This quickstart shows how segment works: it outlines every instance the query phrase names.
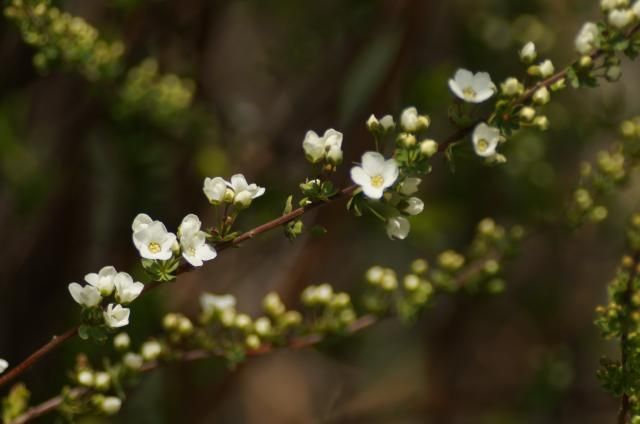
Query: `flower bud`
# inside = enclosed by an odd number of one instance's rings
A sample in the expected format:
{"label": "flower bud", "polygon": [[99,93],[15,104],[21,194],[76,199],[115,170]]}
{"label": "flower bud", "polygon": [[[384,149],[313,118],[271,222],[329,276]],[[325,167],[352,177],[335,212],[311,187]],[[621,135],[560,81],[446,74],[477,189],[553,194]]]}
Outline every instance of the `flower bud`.
{"label": "flower bud", "polygon": [[588,69],[592,67],[593,63],[593,61],[592,57],[588,55],[583,55],[580,59],[578,63],[579,66],[584,69]]}
{"label": "flower bud", "polygon": [[84,369],[86,370],[81,370],[77,375],[76,377],[79,384],[86,387],[92,387],[94,384],[95,379],[94,378],[94,374],[92,371],[88,370]]}
{"label": "flower bud", "polygon": [[269,292],[263,300],[263,308],[266,313],[275,316],[281,315],[286,310],[285,306],[277,293],[273,292]]}
{"label": "flower bud", "polygon": [[398,137],[397,141],[401,146],[406,147],[413,147],[416,143],[417,142],[416,138],[413,134],[407,133],[400,133]]}
{"label": "flower bud", "polygon": [[192,334],[194,329],[193,324],[190,319],[189,319],[185,317],[181,317],[178,323],[177,329],[179,333],[180,334],[184,336]]}
{"label": "flower bud", "polygon": [[256,320],[254,324],[254,328],[257,334],[262,337],[266,337],[270,335],[271,333],[272,328],[271,321],[266,317],[261,317]]}
{"label": "flower bud", "polygon": [[246,337],[245,342],[246,347],[251,350],[255,350],[259,349],[261,345],[261,341],[259,337],[255,334],[251,334]]}
{"label": "flower bud", "polygon": [[153,361],[159,358],[162,352],[162,347],[159,342],[155,341],[147,341],[142,345],[141,350],[141,355],[145,361]]}
{"label": "flower bud", "polygon": [[291,326],[295,326],[299,325],[302,321],[302,315],[297,311],[288,311],[283,315],[282,320],[283,325],[287,327]]}
{"label": "flower bud", "polygon": [[532,42],[527,42],[520,51],[519,56],[520,54],[520,58],[525,64],[529,64],[531,63],[536,59],[537,55],[535,44]]}
{"label": "flower bud", "polygon": [[366,124],[370,132],[378,132],[381,128],[381,126],[379,120],[374,116],[376,115],[372,114],[367,121]]}
{"label": "flower bud", "polygon": [[163,321],[163,327],[167,330],[173,330],[177,328],[179,321],[179,317],[177,314],[173,313],[169,313],[164,316]]}
{"label": "flower bud", "polygon": [[545,116],[539,116],[534,119],[533,123],[542,131],[546,131],[549,127],[549,121],[547,117]]}
{"label": "flower bud", "polygon": [[396,124],[395,123],[394,118],[390,115],[385,115],[384,117],[380,119],[380,124],[385,132],[387,132],[394,128]]}
{"label": "flower bud", "polygon": [[113,415],[119,412],[121,408],[122,402],[119,398],[111,396],[112,397],[105,397],[100,404],[101,411],[107,415]]}
{"label": "flower bud", "polygon": [[438,151],[438,145],[436,141],[431,139],[425,139],[427,140],[423,140],[420,144],[420,150],[421,154],[427,157],[431,157],[437,153]]}
{"label": "flower bud", "polygon": [[423,259],[415,259],[411,264],[411,271],[416,274],[420,275],[425,273],[428,269],[428,265],[429,266],[427,261]]}
{"label": "flower bud", "polygon": [[223,202],[228,203],[232,203],[234,200],[235,195],[234,191],[230,188],[226,188],[223,197]]}
{"label": "flower bud", "polygon": [[395,272],[387,268],[384,273],[382,279],[380,283],[381,288],[386,291],[392,291],[396,289],[398,284],[397,278]]}
{"label": "flower bud", "polygon": [[380,283],[381,283],[382,279],[384,275],[384,269],[379,266],[375,266],[366,271],[365,278],[370,284],[376,285]]}
{"label": "flower bud", "polygon": [[119,333],[114,337],[113,342],[114,346],[116,350],[123,351],[127,350],[130,346],[130,342],[131,342],[129,335],[126,333]]}
{"label": "flower bud", "polygon": [[410,292],[412,292],[416,290],[419,286],[420,282],[420,278],[417,275],[411,274],[404,276],[403,283],[403,285],[406,290]]}
{"label": "flower bud", "polygon": [[516,78],[510,77],[501,84],[501,90],[504,95],[509,96],[518,96],[522,94],[524,90],[524,86]]}
{"label": "flower bud", "polygon": [[406,214],[411,215],[418,215],[423,211],[424,207],[424,203],[420,198],[416,197],[412,197],[406,200],[406,206],[402,209]]}
{"label": "flower bud", "polygon": [[550,60],[545,60],[539,65],[540,75],[543,78],[547,78],[551,76],[555,72],[555,68],[553,64]]}
{"label": "flower bud", "polygon": [[544,86],[535,91],[532,97],[533,102],[539,105],[544,105],[548,103],[550,99],[550,94],[546,86]]}
{"label": "flower bud", "polygon": [[521,109],[519,113],[520,117],[523,121],[530,122],[535,118],[536,112],[532,107],[526,106]]}
{"label": "flower bud", "polygon": [[94,385],[95,388],[100,391],[105,391],[109,389],[111,383],[111,379],[110,375],[106,372],[99,372],[95,374]]}
{"label": "flower bud", "polygon": [[140,355],[130,352],[126,354],[125,354],[123,358],[123,364],[127,367],[132,370],[138,370],[142,367],[143,363],[143,359]]}
{"label": "flower bud", "polygon": [[252,320],[251,319],[248,315],[244,314],[238,314],[235,318],[234,322],[234,326],[239,329],[244,331],[250,329],[252,324]]}
{"label": "flower bud", "polygon": [[614,65],[607,68],[605,76],[608,81],[614,82],[619,80],[622,74],[621,67],[617,65]]}
{"label": "flower bud", "polygon": [[337,294],[336,294],[331,301],[331,306],[337,308],[343,308],[349,305],[350,305],[351,301],[350,296],[346,293],[342,292]]}
{"label": "flower bud", "polygon": [[328,303],[331,299],[333,295],[333,289],[330,285],[325,283],[317,287],[316,296],[319,303],[323,303],[324,304]]}

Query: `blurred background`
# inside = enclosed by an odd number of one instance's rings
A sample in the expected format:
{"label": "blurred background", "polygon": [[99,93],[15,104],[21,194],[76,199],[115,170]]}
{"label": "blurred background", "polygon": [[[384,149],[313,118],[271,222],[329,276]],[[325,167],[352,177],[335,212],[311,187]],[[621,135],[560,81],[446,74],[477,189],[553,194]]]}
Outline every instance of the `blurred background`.
{"label": "blurred background", "polygon": [[[74,72],[57,69],[42,75],[32,65],[34,50],[24,43],[15,24],[3,18],[0,27],[0,355],[14,365],[56,333],[77,322],[80,311],[68,294],[67,285],[107,264],[141,274],[130,236],[132,218],[143,211],[175,228],[186,213],[198,213],[206,223],[211,211],[201,190],[203,177],[241,172],[268,190],[240,220],[244,230],[281,214],[284,200],[311,171],[300,145],[307,129],[322,132],[331,126],[344,133],[345,164],[335,177],[339,186],[347,183],[348,165],[373,145],[364,125],[370,113],[396,113],[410,104],[432,117],[431,136],[440,141],[453,131],[445,115],[451,99],[446,82],[458,67],[490,72],[495,83],[524,73],[516,52],[529,39],[560,68],[574,60],[573,39],[583,22],[599,18],[597,0],[325,0],[318,2],[291,0],[70,0],[56,2],[62,9],[87,20],[107,39],[121,39],[125,45],[124,64],[133,67],[149,56],[158,60],[148,66],[186,78],[194,96],[190,107],[157,114],[123,110],[110,91]],[[624,63],[622,81],[591,90],[567,91],[555,96],[547,111],[552,124],[549,132],[522,131],[503,147],[509,163],[499,167],[484,167],[468,148],[457,149],[455,173],[441,157],[421,188],[426,212],[412,219],[412,234],[403,242],[390,242],[374,218],[348,216],[339,202],[306,216],[307,227],[320,223],[330,231],[322,237],[305,235],[292,244],[278,231],[270,232],[140,300],[133,308],[130,332],[135,340],[159,331],[161,316],[168,310],[195,315],[200,292],[235,293],[241,309],[258,315],[262,296],[273,289],[293,308],[303,287],[327,281],[344,290],[358,291],[364,271],[375,263],[404,271],[415,257],[431,259],[444,248],[464,249],[478,220],[490,215],[503,225],[520,224],[537,230],[507,271],[507,291],[499,296],[444,296],[411,327],[389,320],[354,337],[314,350],[284,351],[250,360],[229,373],[220,360],[173,365],[144,377],[112,423],[601,423],[614,421],[618,403],[600,390],[595,374],[602,353],[615,354],[615,344],[601,341],[593,323],[595,306],[606,300],[606,286],[624,249],[624,221],[640,197],[638,183],[611,199],[610,218],[603,224],[572,232],[555,223],[577,181],[579,163],[616,139],[619,122],[640,112],[638,64]],[[96,361],[102,349],[76,339],[23,375],[36,403],[56,394],[73,364],[73,353],[83,350]],[[52,415],[37,422],[54,422]]]}

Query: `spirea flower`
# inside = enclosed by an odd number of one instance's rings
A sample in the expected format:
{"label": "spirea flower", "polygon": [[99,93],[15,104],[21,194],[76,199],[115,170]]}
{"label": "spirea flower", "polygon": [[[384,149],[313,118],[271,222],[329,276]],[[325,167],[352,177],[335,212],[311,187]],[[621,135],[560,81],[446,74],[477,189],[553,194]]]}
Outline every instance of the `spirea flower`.
{"label": "spirea flower", "polygon": [[225,193],[227,189],[227,185],[224,179],[220,177],[210,178],[208,177],[204,179],[203,191],[210,203],[214,204],[219,204],[223,202],[225,197]]}
{"label": "spirea flower", "polygon": [[176,241],[176,235],[167,231],[165,225],[159,221],[153,221],[149,224],[145,217],[145,223],[136,225],[136,221],[142,215],[138,215],[132,226],[133,230],[133,238],[134,244],[143,258],[158,260],[169,260],[172,256],[172,247]]}
{"label": "spirea flower", "polygon": [[476,154],[483,157],[490,157],[496,155],[496,149],[500,140],[500,130],[497,128],[489,126],[484,123],[480,123],[475,128],[472,137],[473,144]]}
{"label": "spirea flower", "polygon": [[193,266],[197,267],[202,266],[204,261],[213,260],[217,255],[216,249],[206,243],[207,234],[201,230],[201,220],[194,214],[190,214],[185,216],[179,228],[180,243],[183,257]]}
{"label": "spirea flower", "polygon": [[547,59],[541,63],[540,63],[539,67],[540,75],[542,78],[546,78],[551,76],[555,72],[555,68],[553,64],[550,60]]}
{"label": "spirea flower", "polygon": [[119,328],[125,326],[129,324],[130,310],[131,309],[125,308],[118,304],[109,304],[106,309],[103,313],[104,320],[107,325],[112,328]]}
{"label": "spirea flower", "polygon": [[0,358],[0,374],[1,374],[9,367],[9,363],[5,360]]}
{"label": "spirea flower", "polygon": [[84,278],[86,282],[90,285],[94,287],[99,291],[102,296],[107,296],[111,295],[114,289],[114,279],[117,274],[116,269],[112,266],[105,266],[97,273],[91,273],[87,274]]}
{"label": "spirea flower", "polygon": [[120,272],[114,277],[114,282],[116,293],[116,300],[122,304],[127,304],[133,302],[142,292],[144,285],[139,282],[134,282],[132,276],[125,272]]}
{"label": "spirea flower", "polygon": [[599,33],[597,25],[591,22],[586,22],[582,27],[575,39],[575,45],[576,49],[579,53],[583,55],[587,55],[592,53],[601,46],[598,39]]}
{"label": "spirea flower", "polygon": [[475,74],[465,69],[460,69],[455,73],[454,78],[449,80],[449,87],[457,97],[468,102],[475,103],[480,103],[486,101],[496,93],[496,87],[492,81],[489,74],[485,72],[479,72]]}
{"label": "spirea flower", "polygon": [[321,138],[318,134],[311,130],[307,132],[303,141],[303,148],[307,159],[312,163],[317,163],[326,159],[333,164],[337,165],[342,162],[343,153],[341,147],[343,138],[343,134],[333,129],[327,129]]}
{"label": "spirea flower", "polygon": [[153,222],[152,218],[148,215],[143,213],[139,213],[135,218],[132,224],[132,229],[133,233],[137,232],[147,227],[153,223]]}
{"label": "spirea flower", "polygon": [[254,183],[248,184],[245,177],[241,174],[236,174],[231,177],[230,182],[226,182],[227,186],[233,190],[234,194],[234,205],[238,207],[245,208],[251,204],[252,200],[263,195],[266,189],[258,186]]}
{"label": "spirea flower", "polygon": [[351,169],[351,177],[354,182],[359,185],[366,196],[372,199],[380,199],[385,189],[393,185],[398,177],[398,165],[394,159],[386,160],[379,152],[365,152],[362,157],[362,166],[356,166]]}
{"label": "spirea flower", "polygon": [[394,239],[404,239],[408,236],[410,229],[410,223],[405,217],[401,216],[395,216],[388,219],[386,229],[389,238]]}
{"label": "spirea flower", "polygon": [[69,284],[68,289],[72,297],[76,302],[82,306],[87,307],[93,307],[98,305],[103,300],[97,288],[93,286],[89,285],[83,287],[79,284],[74,282],[74,283]]}

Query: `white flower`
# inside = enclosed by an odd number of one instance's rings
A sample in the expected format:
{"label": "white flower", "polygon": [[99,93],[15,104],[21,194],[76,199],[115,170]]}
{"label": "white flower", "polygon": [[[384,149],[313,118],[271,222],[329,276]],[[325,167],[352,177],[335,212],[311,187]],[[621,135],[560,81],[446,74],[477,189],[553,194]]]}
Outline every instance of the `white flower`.
{"label": "white flower", "polygon": [[[316,163],[326,159],[330,162],[337,165],[342,162],[343,154],[341,147],[343,138],[343,134],[333,129],[327,129],[322,137],[318,136],[314,131],[308,131],[303,142],[303,149],[308,160],[312,163]],[[374,119],[376,118],[372,115]]]}
{"label": "white flower", "polygon": [[144,285],[139,282],[134,282],[131,276],[125,272],[119,272],[114,279],[114,283],[116,292],[116,300],[122,304],[127,304],[133,302],[142,292]]}
{"label": "white flower", "polygon": [[318,136],[318,134],[311,130],[307,131],[307,132],[303,141],[303,148],[306,157],[309,162],[314,163],[320,162],[324,159],[325,155],[324,139]]}
{"label": "white flower", "polygon": [[216,295],[209,293],[203,293],[200,298],[200,304],[202,309],[205,314],[210,314],[216,312],[220,312],[231,309],[234,309],[236,304],[236,300],[234,296],[229,294],[225,295]]}
{"label": "white flower", "polygon": [[520,51],[520,57],[522,61],[526,63],[530,63],[534,61],[535,60],[537,56],[536,47],[534,43],[530,41],[526,43]]}
{"label": "white flower", "polygon": [[546,60],[539,64],[539,69],[541,77],[545,78],[549,77],[555,72],[555,68],[553,64],[550,60]]}
{"label": "white flower", "polygon": [[489,126],[484,123],[480,123],[475,127],[472,137],[475,152],[480,156],[485,157],[490,157],[495,155],[498,144],[500,140],[500,130],[497,128]]}
{"label": "white flower", "polygon": [[597,25],[591,22],[586,22],[582,27],[575,40],[575,45],[576,49],[580,54],[585,55],[591,54],[595,50],[601,46],[598,39],[599,33]]}
{"label": "white flower", "polygon": [[241,207],[248,207],[252,200],[263,195],[266,189],[258,186],[254,183],[248,184],[245,177],[241,174],[236,174],[231,177],[230,182],[226,182],[227,186],[233,190],[235,195],[234,198],[234,204]]}
{"label": "white flower", "polygon": [[180,243],[182,250],[182,255],[192,266],[197,267],[202,266],[204,261],[213,260],[217,255],[217,251],[210,245],[206,243],[206,233],[199,231],[201,232],[186,236],[181,236]]}
{"label": "white flower", "polygon": [[419,185],[422,181],[420,178],[412,177],[406,177],[399,185],[399,189],[400,193],[409,196],[417,192]]}
{"label": "white flower", "polygon": [[351,177],[353,181],[361,187],[365,195],[372,199],[380,199],[385,189],[393,185],[399,175],[398,166],[394,159],[386,160],[379,152],[365,152],[362,157],[362,166],[356,166],[351,169]]}
{"label": "white flower", "polygon": [[169,260],[172,256],[172,247],[176,240],[176,235],[167,231],[165,225],[159,221],[153,221],[152,223],[145,226],[141,229],[134,232],[133,237],[134,243],[143,258],[161,260]]}
{"label": "white flower", "polygon": [[121,409],[122,401],[118,397],[110,396],[104,398],[100,404],[101,409],[104,414],[108,415],[113,415],[117,413]]}
{"label": "white flower", "polygon": [[124,308],[120,305],[109,304],[106,309],[103,313],[104,320],[107,325],[112,328],[117,328],[125,326],[129,324],[130,311],[128,308]]}
{"label": "white flower", "polygon": [[609,12],[608,19],[609,23],[616,28],[621,29],[629,25],[633,20],[635,16],[634,11],[627,9],[614,9]]}
{"label": "white flower", "polygon": [[84,278],[87,283],[92,286],[98,289],[98,290],[102,296],[110,296],[114,289],[114,278],[117,274],[116,269],[112,266],[105,266],[97,273],[91,273],[87,274]]}
{"label": "white flower", "polygon": [[79,304],[86,307],[93,307],[98,305],[103,300],[98,290],[93,286],[89,285],[84,287],[77,283],[72,283],[68,285],[68,289],[73,299]]}
{"label": "white flower", "polygon": [[194,214],[190,214],[185,216],[179,228],[180,242],[182,250],[182,256],[193,266],[202,266],[204,261],[213,260],[217,255],[216,249],[206,243],[207,232],[201,231],[201,220]]}
{"label": "white flower", "polygon": [[224,179],[220,177],[210,178],[208,177],[204,179],[203,191],[210,203],[215,204],[219,204],[223,202],[225,193],[227,186]]}
{"label": "white flower", "polygon": [[408,220],[404,217],[400,216],[396,216],[388,219],[386,229],[388,236],[392,239],[405,239],[409,233],[410,229],[410,224]]}
{"label": "white flower", "polygon": [[410,197],[412,198],[407,199],[407,206],[402,210],[406,213],[410,215],[417,215],[421,213],[424,209],[424,205],[423,201],[419,198],[415,197]]}
{"label": "white flower", "polygon": [[484,72],[479,72],[475,74],[465,69],[459,69],[454,76],[454,79],[449,79],[449,86],[456,96],[468,102],[475,103],[480,103],[485,101],[494,95],[496,88],[488,73]]}
{"label": "white flower", "polygon": [[1,374],[9,367],[9,363],[5,360],[0,358],[0,374]]}

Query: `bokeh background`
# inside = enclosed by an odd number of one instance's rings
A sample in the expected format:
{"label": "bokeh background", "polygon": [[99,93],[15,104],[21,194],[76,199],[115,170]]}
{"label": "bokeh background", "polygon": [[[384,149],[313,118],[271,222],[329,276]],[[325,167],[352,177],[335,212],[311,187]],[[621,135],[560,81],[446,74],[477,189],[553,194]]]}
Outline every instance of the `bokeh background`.
{"label": "bokeh background", "polygon": [[[14,363],[78,320],[78,308],[67,293],[67,284],[107,264],[140,272],[130,238],[130,224],[137,212],[145,212],[175,228],[189,211],[207,219],[211,212],[201,190],[203,177],[243,172],[268,190],[240,220],[245,229],[279,215],[284,200],[311,171],[300,148],[305,131],[333,127],[345,133],[346,165],[373,145],[363,125],[369,114],[397,113],[410,104],[433,117],[430,133],[437,141],[452,132],[446,113],[451,99],[446,82],[458,67],[489,71],[495,82],[524,73],[516,52],[525,41],[535,41],[541,54],[561,66],[573,60],[573,37],[584,21],[598,18],[597,0],[322,0],[70,0],[57,2],[61,8],[87,20],[107,38],[121,38],[126,45],[125,64],[134,65],[147,56],[156,57],[159,70],[191,79],[196,93],[190,109],[160,120],[114,112],[112,96],[73,71],[56,70],[41,76],[32,65],[33,54],[12,22],[0,19],[0,355]],[[135,340],[159,331],[161,316],[168,310],[195,315],[200,292],[235,293],[241,309],[258,314],[262,295],[274,289],[293,307],[305,285],[326,282],[356,293],[368,266],[378,264],[404,270],[415,257],[433,258],[441,249],[465,247],[478,220],[490,215],[503,224],[521,224],[537,230],[507,270],[508,290],[499,296],[444,296],[411,327],[389,320],[354,337],[312,350],[280,352],[248,361],[229,373],[220,360],[171,366],[147,376],[129,395],[122,412],[111,423],[606,423],[614,420],[618,404],[599,388],[595,374],[601,354],[615,354],[615,345],[601,340],[593,323],[595,306],[605,301],[607,284],[624,249],[623,223],[640,198],[638,183],[610,199],[610,218],[602,224],[569,231],[558,220],[577,180],[579,162],[615,140],[619,122],[640,112],[638,64],[624,63],[622,82],[556,95],[547,110],[552,126],[548,132],[523,131],[503,147],[509,163],[488,169],[466,148],[458,149],[454,173],[441,157],[421,190],[426,212],[412,220],[412,234],[403,242],[391,242],[374,219],[347,216],[343,204],[333,204],[305,217],[308,227],[321,223],[330,231],[322,237],[306,235],[291,243],[278,230],[266,234],[135,303],[130,331]],[[103,349],[75,340],[23,375],[37,402],[56,394],[80,349],[96,360]],[[343,166],[335,182],[346,184],[348,166]]]}

